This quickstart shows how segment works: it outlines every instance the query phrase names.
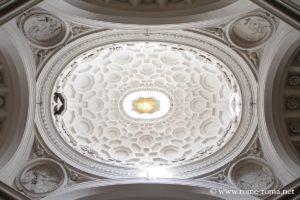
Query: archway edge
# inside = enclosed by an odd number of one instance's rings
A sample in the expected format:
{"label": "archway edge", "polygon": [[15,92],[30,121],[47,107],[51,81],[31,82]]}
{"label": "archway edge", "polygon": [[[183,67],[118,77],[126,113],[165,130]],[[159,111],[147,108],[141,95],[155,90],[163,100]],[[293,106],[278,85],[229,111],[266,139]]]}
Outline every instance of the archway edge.
{"label": "archway edge", "polygon": [[[142,179],[117,179],[113,180],[101,180],[86,182],[70,186],[66,188],[57,191],[44,198],[43,200],[58,200],[89,199],[89,197],[96,197],[101,195],[101,199],[105,200],[108,199],[119,199],[131,197],[142,197],[138,195],[146,195],[144,197],[157,197],[158,194],[165,198],[176,197],[186,198],[184,200],[191,200],[195,198],[199,199],[201,197],[211,197],[208,199],[224,199],[237,200],[242,197],[239,195],[222,195],[218,194],[217,190],[236,190],[236,188],[224,184],[203,180],[194,180],[172,179],[148,179],[150,180]],[[254,200],[259,198],[248,195],[242,195],[243,199],[248,200]],[[162,193],[156,193],[160,191],[166,191]]]}

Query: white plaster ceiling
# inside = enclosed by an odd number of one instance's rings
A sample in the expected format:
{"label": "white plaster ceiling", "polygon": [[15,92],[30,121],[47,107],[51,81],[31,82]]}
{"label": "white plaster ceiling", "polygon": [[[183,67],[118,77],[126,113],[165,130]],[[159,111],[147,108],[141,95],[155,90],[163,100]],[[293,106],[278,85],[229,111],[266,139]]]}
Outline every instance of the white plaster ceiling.
{"label": "white plaster ceiling", "polygon": [[[72,60],[58,76],[52,92],[52,99],[51,103],[53,119],[60,135],[70,146],[85,156],[95,160],[121,166],[145,167],[150,166],[174,166],[205,158],[219,150],[228,142],[235,132],[240,120],[241,100],[239,86],[235,78],[224,63],[211,54],[195,48],[171,43],[153,42],[124,42],[102,46],[83,53]],[[145,118],[146,114],[150,116],[156,113],[135,113],[137,117],[132,117],[128,112],[136,112],[131,109],[126,109],[130,104],[121,104],[128,95],[135,94],[141,91],[145,93],[138,93],[137,97],[143,97],[147,93],[158,100],[162,111],[165,106],[165,99],[158,95],[155,91],[169,98],[171,107],[163,116],[159,115],[153,118]]]}

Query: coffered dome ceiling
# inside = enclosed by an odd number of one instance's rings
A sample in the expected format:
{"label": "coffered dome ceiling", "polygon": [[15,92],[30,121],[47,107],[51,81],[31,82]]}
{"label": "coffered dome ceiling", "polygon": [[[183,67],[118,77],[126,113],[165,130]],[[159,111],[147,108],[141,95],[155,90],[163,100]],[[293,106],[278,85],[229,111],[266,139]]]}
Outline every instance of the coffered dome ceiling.
{"label": "coffered dome ceiling", "polygon": [[[253,104],[255,81],[249,68],[238,55],[226,53],[229,48],[208,37],[183,31],[176,32],[152,33],[146,37],[143,32],[131,32],[106,31],[81,38],[58,52],[46,65],[39,78],[40,85],[38,98],[42,101],[38,114],[37,125],[44,140],[53,151],[67,162],[88,172],[104,176],[139,176],[142,169],[152,167],[166,167],[179,176],[194,176],[198,173],[204,173],[200,169],[212,170],[220,165],[225,164],[246,145],[255,129],[255,115]],[[177,43],[179,37],[182,44]]]}
{"label": "coffered dome ceiling", "polygon": [[[46,0],[0,27],[0,38],[7,38],[0,41],[0,90],[0,139],[1,166],[0,179],[32,199],[87,199],[91,198],[112,199],[143,197],[154,198],[159,194],[167,194],[165,198],[191,199],[193,194],[179,189],[185,187],[189,191],[195,191],[195,199],[224,198],[220,193],[216,194],[217,190],[274,190],[289,183],[298,177],[298,166],[300,122],[297,116],[300,109],[299,76],[299,33],[269,13],[259,8],[249,1],[235,0],[198,1],[194,0]],[[123,184],[125,189],[127,196],[119,192]],[[128,189],[131,184],[136,192],[131,193]],[[264,198],[263,194],[256,193],[257,198]],[[232,195],[225,199],[240,198]],[[160,189],[151,191],[151,186]]]}
{"label": "coffered dome ceiling", "polygon": [[129,42],[127,43],[116,43],[100,47],[84,53],[72,60],[58,77],[54,87],[52,99],[52,114],[59,133],[69,145],[81,153],[96,160],[121,165],[136,166],[136,167],[153,165],[158,166],[166,165],[171,166],[202,159],[222,148],[234,134],[240,120],[240,111],[242,106],[239,86],[234,76],[221,61],[209,53],[190,47],[168,43],[150,42]]}

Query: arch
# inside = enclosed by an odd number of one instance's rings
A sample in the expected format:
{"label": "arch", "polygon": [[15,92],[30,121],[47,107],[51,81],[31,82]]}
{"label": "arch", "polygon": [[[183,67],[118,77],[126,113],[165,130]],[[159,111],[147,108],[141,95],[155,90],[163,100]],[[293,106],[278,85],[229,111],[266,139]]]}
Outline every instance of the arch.
{"label": "arch", "polygon": [[[272,99],[274,91],[278,90],[278,86],[276,77],[277,74],[281,74],[289,61],[290,57],[296,49],[300,42],[299,33],[298,31],[291,28],[283,24],[276,38],[274,37],[264,51],[268,52],[262,60],[261,63],[261,67],[259,75],[258,100],[258,106],[257,104],[259,122],[260,138],[263,150],[266,156],[267,160],[271,163],[270,166],[273,166],[283,184],[286,184],[292,181],[300,175],[300,169],[299,160],[292,151],[286,140],[281,135],[281,130],[278,130],[276,123],[276,117],[273,112],[273,106],[274,100]],[[277,48],[277,52],[273,50]]]}
{"label": "arch", "polygon": [[7,116],[5,129],[1,138],[0,159],[0,180],[8,182],[12,182],[15,174],[21,166],[20,163],[25,162],[31,150],[28,146],[33,142],[34,115],[35,101],[35,77],[33,69],[34,69],[35,63],[33,56],[27,54],[29,48],[22,38],[14,22],[10,22],[1,27],[0,32],[0,37],[6,39],[0,41],[1,57],[4,61],[4,69],[7,76],[5,80],[7,83],[7,103]]}
{"label": "arch", "polygon": [[201,180],[190,180],[168,179],[154,179],[150,180],[140,179],[121,179],[117,180],[106,180],[92,181],[75,185],[69,187],[55,192],[44,198],[43,200],[89,200],[93,199],[110,200],[128,200],[143,199],[151,200],[155,199],[166,200],[197,200],[201,199],[212,200],[228,199],[233,200],[237,200],[242,198],[246,200],[250,199],[254,200],[259,198],[248,195],[229,195],[219,194],[218,190],[233,190],[237,189],[227,185]]}
{"label": "arch", "polygon": [[[228,20],[241,14],[255,9],[257,6],[251,2],[239,0],[226,0],[218,1],[202,6],[186,10],[182,9],[173,11],[168,10],[166,17],[159,17],[160,13],[158,12],[153,12],[152,16],[145,16],[145,12],[136,12],[129,10],[124,10],[107,8],[87,3],[84,1],[73,1],[59,0],[57,1],[46,1],[39,4],[42,8],[51,11],[68,18],[76,21],[82,24],[88,24],[92,26],[98,26],[121,29],[119,28],[132,29],[154,29],[152,28],[161,29],[170,29],[194,26],[201,27],[206,26],[220,22],[224,22],[224,16],[228,16]],[[165,10],[160,12],[161,13],[166,13]],[[132,17],[132,13],[137,13]],[[123,16],[119,14],[123,12]],[[181,15],[177,16],[179,12]],[[139,10],[135,8],[135,11]]]}

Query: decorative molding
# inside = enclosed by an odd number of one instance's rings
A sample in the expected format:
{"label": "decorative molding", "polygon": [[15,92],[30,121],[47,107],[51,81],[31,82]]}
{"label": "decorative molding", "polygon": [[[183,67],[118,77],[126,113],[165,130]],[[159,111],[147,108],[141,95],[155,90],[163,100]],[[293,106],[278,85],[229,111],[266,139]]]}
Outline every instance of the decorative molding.
{"label": "decorative molding", "polygon": [[2,53],[0,49],[0,138],[2,138],[0,144],[4,146],[5,138],[6,137],[5,134],[7,131],[8,130],[4,130],[5,124],[7,124],[7,117],[10,121],[11,119],[9,118],[11,118],[9,114],[10,109],[8,105],[7,100],[10,100],[11,97],[7,97],[9,93],[9,87],[6,80],[10,78],[9,73],[7,70],[8,66],[9,67],[6,63],[4,56],[3,57]]}
{"label": "decorative molding", "polygon": [[34,152],[33,153],[34,155],[32,156],[37,157],[43,157],[47,154],[46,153],[43,147],[39,144],[38,144],[37,140],[34,145],[35,145]]}
{"label": "decorative molding", "polygon": [[[72,22],[68,22],[68,26],[69,26],[68,30],[70,30],[68,41],[69,42],[70,42],[83,35],[83,34],[90,33],[92,32],[90,31],[95,31],[95,28],[88,26],[83,25],[81,24],[77,24]],[[103,31],[103,29],[101,30],[102,29],[98,30],[96,31]]]}
{"label": "decorative molding", "polygon": [[0,182],[0,198],[4,200],[30,200],[29,198],[24,195],[20,192],[9,186],[1,181]]}
{"label": "decorative molding", "polygon": [[260,62],[260,61],[263,55],[264,50],[263,46],[262,48],[255,50],[245,51],[241,50],[241,52],[243,52],[250,61],[255,67],[258,71],[261,63]]}
{"label": "decorative molding", "polygon": [[87,176],[86,174],[78,172],[78,169],[74,170],[67,168],[68,174],[68,180],[67,184],[68,186],[76,184],[79,184],[85,182],[99,180],[99,176],[98,178]]}

